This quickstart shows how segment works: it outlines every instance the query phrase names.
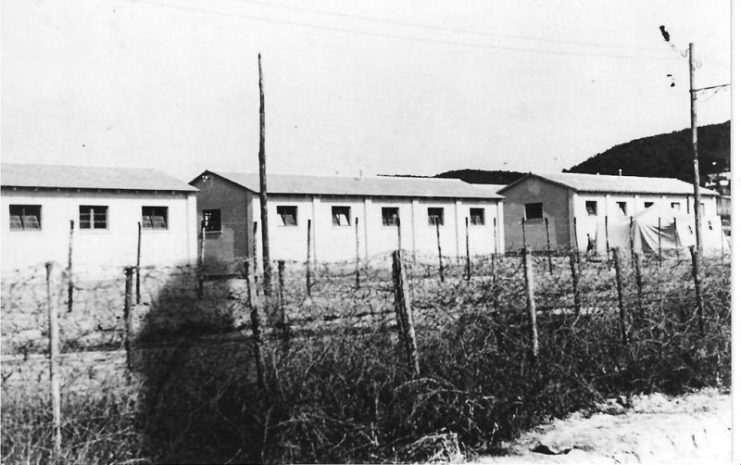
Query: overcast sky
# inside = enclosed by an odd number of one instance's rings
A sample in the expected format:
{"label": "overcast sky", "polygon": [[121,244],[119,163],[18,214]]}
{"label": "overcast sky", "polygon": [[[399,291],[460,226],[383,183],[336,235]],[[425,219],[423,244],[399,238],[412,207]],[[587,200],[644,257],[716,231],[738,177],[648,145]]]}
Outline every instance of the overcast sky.
{"label": "overcast sky", "polygon": [[[268,172],[355,175],[362,167],[366,173],[434,174],[451,169],[561,170],[624,141],[689,127],[688,62],[682,54],[694,40],[698,62],[697,87],[730,83],[730,1],[706,0],[433,0],[350,1],[344,0],[2,0],[2,161],[160,168],[186,181],[204,170],[257,171],[258,125],[257,53],[262,52],[267,112]],[[730,120],[730,91],[702,94],[698,108],[700,125]],[[663,40],[658,26],[668,29],[673,46]]]}

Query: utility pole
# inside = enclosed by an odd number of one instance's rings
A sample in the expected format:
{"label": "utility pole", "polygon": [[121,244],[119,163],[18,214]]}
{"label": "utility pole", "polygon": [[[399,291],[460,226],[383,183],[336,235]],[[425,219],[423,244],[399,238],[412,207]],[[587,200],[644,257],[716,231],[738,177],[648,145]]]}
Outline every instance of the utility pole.
{"label": "utility pole", "polygon": [[[691,134],[693,153],[694,191],[694,199],[695,229],[697,253],[698,257],[702,257],[703,248],[701,226],[701,214],[700,185],[698,146],[697,129],[696,121],[697,117],[696,108],[696,91],[694,87],[694,75],[695,67],[693,57],[694,44],[690,41],[688,54],[689,60],[689,66],[690,78],[689,76],[690,90]],[[698,258],[698,264],[702,259]]]}
{"label": "utility pole", "polygon": [[265,108],[263,86],[263,77],[261,65],[261,55],[258,53],[259,87],[259,113],[260,117],[259,162],[260,192],[260,203],[261,225],[263,265],[263,279],[264,293],[267,298],[272,297],[272,274],[269,250],[268,222],[267,199],[266,165],[265,146]]}

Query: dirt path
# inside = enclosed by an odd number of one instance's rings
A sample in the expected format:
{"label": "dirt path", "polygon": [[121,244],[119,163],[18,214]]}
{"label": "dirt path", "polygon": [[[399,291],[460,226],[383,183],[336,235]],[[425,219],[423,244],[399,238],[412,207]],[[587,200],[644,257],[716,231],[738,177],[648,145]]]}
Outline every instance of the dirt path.
{"label": "dirt path", "polygon": [[731,462],[731,395],[709,389],[675,398],[668,398],[660,394],[635,397],[631,408],[626,411],[616,401],[605,405],[604,411],[610,413],[599,413],[586,418],[581,413],[576,413],[567,418],[534,429],[506,446],[511,455],[500,457],[480,457],[475,463],[480,464],[513,465],[518,464],[623,464],[627,463],[716,464],[727,464]]}

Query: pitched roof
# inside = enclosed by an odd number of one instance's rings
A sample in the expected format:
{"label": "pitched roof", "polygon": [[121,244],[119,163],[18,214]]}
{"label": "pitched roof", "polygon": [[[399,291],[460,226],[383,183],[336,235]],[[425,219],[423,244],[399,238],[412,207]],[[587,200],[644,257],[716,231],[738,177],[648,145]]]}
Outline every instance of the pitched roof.
{"label": "pitched roof", "polygon": [[[579,192],[631,193],[644,194],[694,194],[693,185],[678,179],[670,178],[627,176],[603,175],[575,173],[530,173],[498,191],[503,193],[515,185],[530,177],[537,177]],[[700,187],[701,195],[718,195],[715,191]]]}
{"label": "pitched roof", "polygon": [[[268,194],[322,195],[397,197],[436,198],[501,199],[495,186],[470,184],[460,180],[452,179],[398,177],[347,177],[268,174],[267,181]],[[195,178],[191,183],[198,181],[204,175],[213,174],[254,192],[259,192],[259,175],[252,173],[228,173],[205,171],[202,175]]]}
{"label": "pitched roof", "polygon": [[0,185],[5,187],[42,188],[120,190],[159,191],[177,191],[196,192],[197,188],[155,169],[47,165],[19,164],[2,164],[0,168]]}

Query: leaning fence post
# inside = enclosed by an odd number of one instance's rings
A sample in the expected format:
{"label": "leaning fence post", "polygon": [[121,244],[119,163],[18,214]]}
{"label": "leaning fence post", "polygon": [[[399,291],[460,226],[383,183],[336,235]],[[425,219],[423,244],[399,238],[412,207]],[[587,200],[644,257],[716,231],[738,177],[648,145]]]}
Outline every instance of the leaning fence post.
{"label": "leaning fence post", "polygon": [[574,305],[574,310],[576,315],[579,315],[580,311],[580,300],[579,279],[579,275],[577,267],[578,260],[575,252],[569,253],[569,262],[572,280],[572,285]]}
{"label": "leaning fence post", "polygon": [[521,220],[522,238],[523,248],[527,248],[526,239],[525,221],[525,217],[522,217]]}
{"label": "leaning fence post", "polygon": [[471,263],[470,259],[469,236],[469,219],[467,216],[465,219],[465,233],[466,255],[466,280],[470,280],[471,276]]}
{"label": "leaning fence post", "polygon": [[257,284],[253,282],[254,278],[250,260],[244,260],[245,275],[247,295],[246,303],[250,314],[251,325],[253,336],[253,343],[255,354],[255,362],[258,386],[265,392],[266,388],[264,373],[264,368],[263,345],[261,330],[261,323],[258,308],[256,301],[255,288]]}
{"label": "leaning fence post", "polygon": [[635,270],[635,277],[637,289],[638,305],[639,313],[642,317],[643,313],[642,303],[643,293],[642,273],[641,266],[641,257],[637,252],[632,252],[633,258],[633,262]]}
{"label": "leaning fence post", "polygon": [[440,228],[439,230],[440,222],[439,217],[436,216],[435,219],[437,246],[439,262],[439,269],[440,281],[443,282],[445,281],[444,276],[444,270],[440,238]]}
{"label": "leaning fence post", "polygon": [[140,273],[140,265],[141,251],[142,229],[141,222],[138,222],[137,256],[136,259],[136,303],[139,304],[141,303],[141,299],[140,280],[141,280]]}
{"label": "leaning fence post", "polygon": [[356,255],[355,266],[355,285],[356,289],[360,289],[360,251],[359,228],[359,218],[355,216],[355,251]]}
{"label": "leaning fence post", "polygon": [[526,246],[522,251],[526,293],[527,304],[527,308],[529,316],[529,321],[531,337],[531,348],[530,355],[533,361],[538,360],[539,347],[537,326],[536,313],[536,307],[534,295],[534,282],[533,278],[531,252]]}
{"label": "leaning fence post", "polygon": [[311,283],[312,279],[311,254],[311,219],[307,219],[307,243],[306,266],[306,292],[308,297],[311,297]]}
{"label": "leaning fence post", "polygon": [[491,256],[491,264],[492,286],[492,290],[493,300],[492,305],[494,309],[498,308],[498,302],[499,292],[497,280],[496,270],[496,266],[497,254],[493,253]]}
{"label": "leaning fence post", "polygon": [[674,217],[673,223],[674,231],[675,246],[676,254],[678,261],[680,260],[680,252],[679,239],[677,223],[677,217]]}
{"label": "leaning fence post", "polygon": [[622,273],[620,259],[620,252],[618,247],[612,249],[614,260],[618,298],[619,312],[620,324],[621,338],[623,345],[627,344],[627,335],[625,319],[625,313],[623,301],[623,290]]}
{"label": "leaning fence post", "polygon": [[397,240],[398,244],[397,248],[398,250],[402,250],[402,236],[401,227],[400,216],[397,216],[396,220],[397,232]]}
{"label": "leaning fence post", "polygon": [[703,306],[701,272],[699,265],[697,250],[694,246],[690,246],[690,251],[692,259],[692,273],[694,282],[696,299],[696,304],[698,311],[698,316],[700,335],[704,337]]}
{"label": "leaning fence post", "polygon": [[131,357],[131,319],[132,297],[132,280],[134,271],[134,267],[125,267],[124,271],[125,275],[124,315],[124,345],[126,356],[126,364],[128,369],[132,370]]}
{"label": "leaning fence post", "polygon": [[67,274],[68,296],[68,312],[71,312],[73,309],[73,296],[74,292],[73,275],[72,277],[73,271],[72,265],[73,263],[73,242],[74,224],[74,220],[70,220],[69,242],[68,249],[68,261]]}
{"label": "leaning fence post", "polygon": [[252,243],[252,257],[253,265],[252,263],[253,269],[254,281],[257,285],[258,281],[257,272],[258,267],[257,252],[257,243],[258,225],[258,221],[253,221],[253,231],[252,236],[253,240]]}
{"label": "leaning fence post", "polygon": [[[605,234],[606,248],[606,252],[609,256],[610,250],[609,238],[608,217],[609,216],[605,215]],[[609,257],[608,259],[607,261],[609,262]]]}
{"label": "leaning fence post", "polygon": [[631,255],[631,260],[633,260],[634,256],[635,249],[634,244],[633,223],[633,216],[630,216],[629,229],[629,240]]}
{"label": "leaning fence post", "polygon": [[550,244],[549,223],[549,219],[546,217],[544,220],[545,224],[546,234],[546,239],[547,251],[549,270],[549,274],[553,275],[552,255],[551,257],[552,253]]}
{"label": "leaning fence post", "polygon": [[409,368],[415,378],[419,376],[420,370],[417,350],[417,346],[411,306],[409,299],[409,291],[405,269],[403,261],[403,253],[400,249],[392,253],[393,265],[393,278],[395,301],[395,307],[399,329],[400,340],[404,345],[406,350]]}
{"label": "leaning fence post", "polygon": [[60,458],[61,450],[61,405],[60,396],[59,363],[59,354],[60,350],[59,333],[58,310],[52,299],[51,290],[51,275],[53,267],[53,262],[46,262],[46,288],[47,306],[49,321],[50,385],[50,391],[52,408],[53,448],[54,464]]}

